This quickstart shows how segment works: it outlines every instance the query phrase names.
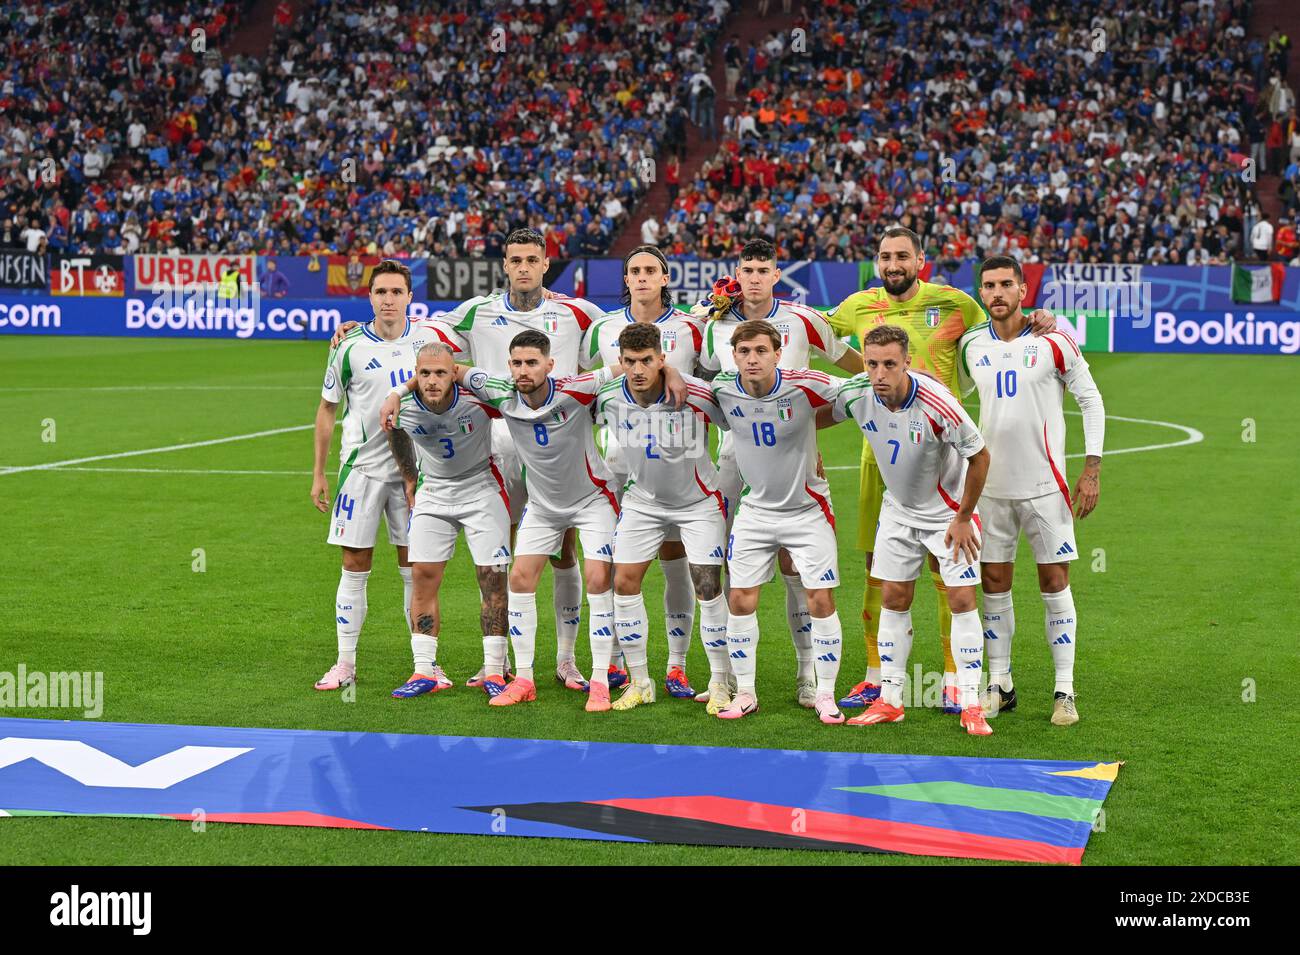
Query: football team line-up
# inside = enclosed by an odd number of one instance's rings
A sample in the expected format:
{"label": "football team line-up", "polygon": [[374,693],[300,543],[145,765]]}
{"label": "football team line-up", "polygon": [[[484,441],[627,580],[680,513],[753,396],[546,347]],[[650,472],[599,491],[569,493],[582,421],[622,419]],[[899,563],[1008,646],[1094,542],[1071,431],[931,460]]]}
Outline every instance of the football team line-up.
{"label": "football team line-up", "polygon": [[[1084,358],[1045,310],[1023,314],[1024,280],[1016,260],[998,255],[982,262],[979,292],[988,314],[964,291],[919,280],[924,258],[917,234],[899,226],[885,231],[874,262],[884,286],[854,293],[829,314],[772,297],[779,275],[773,245],[759,238],[744,245],[735,274],[687,314],[671,306],[668,263],[657,247],[639,246],[624,259],[624,307],[610,312],[542,288],[548,262],[542,235],[522,228],[504,246],[508,292],[473,299],[427,320],[410,320],[410,270],[390,259],[373,268],[369,283],[374,322],[342,325],[332,342],[316,423],[312,502],[331,520],[328,541],[343,550],[336,604],[338,658],[314,687],[335,691],[357,680],[357,644],[367,611],[366,588],[381,517],[398,552],[415,672],[392,696],[407,699],[453,686],[437,662],[441,582],[461,532],[473,558],[481,600],[483,667],[467,684],[481,688],[493,707],[536,700],[537,583],[549,562],[553,571],[557,682],[584,695],[586,711],[627,710],[656,701],[648,660],[650,618],[641,590],[649,565],[658,558],[665,578],[663,625],[668,645],[665,692],[703,702],[709,715],[735,720],[757,713],[758,592],[779,567],[797,662],[795,695],[823,723],[865,725],[902,721],[915,582],[927,566],[937,593],[945,665],[942,706],[972,736],[992,733],[988,717],[1014,709],[1012,573],[1021,532],[1034,552],[1055,679],[1052,724],[1077,723],[1073,668],[1079,634],[1067,569],[1077,555],[1073,523],[1097,505],[1105,410]],[[833,505],[817,449],[816,431],[847,420],[863,434],[857,538],[868,568],[862,608],[868,657],[865,678],[836,700],[843,636],[834,594],[841,582]],[[1087,459],[1072,494],[1065,473],[1064,391],[1069,390],[1082,411]],[[684,671],[698,605],[699,633],[711,669],[707,689],[697,694]],[[339,405],[345,402],[340,468],[332,504],[325,466]],[[586,679],[574,663],[584,584],[593,670]],[[978,428],[955,396],[977,390],[982,404]],[[852,376],[838,377],[808,368],[814,353]],[[720,430],[716,463],[710,453],[710,427]],[[843,342],[852,333],[862,353]]]}

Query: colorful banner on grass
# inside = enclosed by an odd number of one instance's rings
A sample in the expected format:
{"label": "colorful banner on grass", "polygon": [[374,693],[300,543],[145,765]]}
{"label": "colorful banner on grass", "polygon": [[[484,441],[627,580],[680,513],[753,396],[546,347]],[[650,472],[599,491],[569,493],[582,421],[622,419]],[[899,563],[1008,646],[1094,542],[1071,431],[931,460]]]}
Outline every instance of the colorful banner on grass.
{"label": "colorful banner on grass", "polygon": [[[1024,760],[262,729],[0,719],[0,815],[135,815],[191,821],[198,806],[208,821],[621,841],[837,850],[1053,863],[1078,864],[1120,764],[1116,762]],[[844,745],[867,742],[866,733],[840,730]]]}

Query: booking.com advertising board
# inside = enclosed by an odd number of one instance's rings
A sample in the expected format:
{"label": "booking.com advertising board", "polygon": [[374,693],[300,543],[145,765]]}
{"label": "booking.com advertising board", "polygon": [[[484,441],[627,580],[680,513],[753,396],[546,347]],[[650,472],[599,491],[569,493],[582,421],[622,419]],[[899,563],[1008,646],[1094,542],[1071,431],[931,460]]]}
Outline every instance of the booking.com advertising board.
{"label": "booking.com advertising board", "polygon": [[[277,257],[181,255],[111,256],[45,256],[0,249],[0,334],[268,339],[327,339],[341,322],[372,319],[367,292],[369,272],[379,258],[355,256]],[[1293,355],[1300,351],[1300,276],[1288,269],[1274,269],[1267,300],[1246,304],[1233,300],[1230,267],[1026,266],[1027,304],[1050,308],[1085,351],[1217,353]],[[417,318],[447,311],[466,299],[499,291],[506,284],[501,262],[481,259],[410,259],[415,297],[409,314]],[[776,295],[829,309],[860,288],[877,285],[870,263],[785,262]],[[619,306],[621,260],[587,259],[551,263],[545,285],[561,294],[579,294],[609,309]],[[705,296],[716,279],[733,271],[734,262],[677,259],[670,262],[670,286],[679,305],[689,305]],[[974,292],[976,263],[967,262],[945,274],[935,264],[926,268],[929,279]]]}

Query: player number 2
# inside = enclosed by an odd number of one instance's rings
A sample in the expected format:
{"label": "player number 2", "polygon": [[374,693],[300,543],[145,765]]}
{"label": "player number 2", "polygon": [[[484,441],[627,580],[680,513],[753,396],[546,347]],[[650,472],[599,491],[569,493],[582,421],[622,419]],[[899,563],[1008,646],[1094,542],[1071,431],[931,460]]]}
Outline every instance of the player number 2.
{"label": "player number 2", "polygon": [[535,442],[540,446],[546,446],[549,442],[549,437],[546,425],[538,423],[534,425]]}
{"label": "player number 2", "polygon": [[1013,397],[1016,393],[1017,387],[1016,374],[1016,370],[1008,370],[1004,372],[998,372],[995,379],[996,385],[996,396],[1000,398],[1003,397]]}
{"label": "player number 2", "polygon": [[775,438],[774,425],[770,422],[752,422],[752,429],[753,436],[756,446],[774,446],[775,442]]}
{"label": "player number 2", "polygon": [[654,433],[646,433],[646,442],[645,454],[648,459],[660,459],[660,454],[653,452],[654,438]]}
{"label": "player number 2", "polygon": [[895,439],[891,439],[886,442],[894,448],[889,462],[892,466],[896,461],[901,446],[899,441]]}

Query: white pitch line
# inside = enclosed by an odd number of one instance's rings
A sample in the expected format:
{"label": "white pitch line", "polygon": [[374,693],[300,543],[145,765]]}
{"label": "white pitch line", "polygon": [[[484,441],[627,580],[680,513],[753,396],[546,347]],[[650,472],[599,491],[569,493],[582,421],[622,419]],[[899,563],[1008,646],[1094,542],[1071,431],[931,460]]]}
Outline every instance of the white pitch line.
{"label": "white pitch line", "polygon": [[93,392],[218,391],[271,390],[280,391],[304,391],[313,389],[314,385],[251,385],[243,384],[221,385],[178,385],[100,386],[30,386],[0,387],[0,393],[19,392],[58,392],[62,391]]}
{"label": "white pitch line", "polygon": [[[1181,440],[1174,442],[1129,448],[1106,449],[1103,455],[1111,455],[1167,449],[1199,443],[1205,439],[1203,433],[1196,429],[1174,423],[1145,419],[1126,417],[1107,414],[1107,420],[1111,420],[1160,426],[1182,431],[1186,436]],[[825,466],[825,471],[838,470],[859,470],[861,465]],[[1084,453],[1067,454],[1066,459],[1076,459],[1086,457]],[[1067,414],[1082,415],[1077,411],[1066,411]]]}
{"label": "white pitch line", "polygon": [[64,472],[168,474],[215,475],[277,475],[310,476],[313,472],[292,470],[254,470],[141,468],[87,467],[77,467],[66,466],[53,469]]}
{"label": "white pitch line", "polygon": [[50,470],[72,465],[77,465],[90,462],[197,448],[256,438],[313,429],[315,424],[307,424],[196,442],[107,454],[27,466],[10,467],[0,471],[1,475],[40,470]]}

